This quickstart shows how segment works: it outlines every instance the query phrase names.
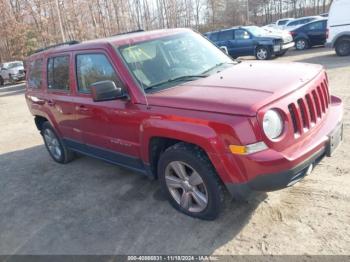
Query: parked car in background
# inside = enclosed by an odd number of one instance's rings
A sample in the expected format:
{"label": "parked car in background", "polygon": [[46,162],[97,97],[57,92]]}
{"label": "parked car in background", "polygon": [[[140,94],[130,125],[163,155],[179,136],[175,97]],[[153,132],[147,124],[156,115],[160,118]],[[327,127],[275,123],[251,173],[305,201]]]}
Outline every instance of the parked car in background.
{"label": "parked car in background", "polygon": [[329,15],[329,13],[323,13],[318,16],[324,17],[328,17]]}
{"label": "parked car in background", "polygon": [[293,185],[311,173],[314,166],[325,156],[331,156],[342,139],[342,117],[343,107],[341,99],[330,94],[328,80],[325,70],[319,65],[297,63],[241,62],[234,61],[199,34],[187,28],[134,33],[77,44],[57,46],[39,51],[27,59],[28,75],[25,97],[36,126],[42,135],[48,152],[54,161],[63,164],[73,160],[76,152],[129,168],[153,179],[158,179],[162,190],[169,201],[177,210],[191,216],[203,219],[215,219],[224,206],[225,188],[236,198],[244,199],[253,191],[273,191]]}
{"label": "parked car in background", "polygon": [[295,28],[310,22],[318,19],[322,19],[322,17],[320,16],[311,16],[307,17],[303,17],[292,20],[285,24],[284,29],[290,29]]}
{"label": "parked car in background", "polygon": [[4,85],[7,80],[11,83],[15,83],[17,81],[24,80],[25,78],[25,73],[24,66],[22,61],[11,61],[13,62],[8,62],[1,64],[0,69],[0,85]]}
{"label": "parked car in background", "polygon": [[283,26],[284,26],[288,23],[294,20],[294,18],[282,18],[284,19],[280,19],[275,22],[275,25],[279,28],[283,28]]}
{"label": "parked car in background", "polygon": [[350,0],[334,0],[330,9],[328,21],[328,25],[327,29],[328,31],[327,46],[335,49],[336,53],[340,56],[346,56],[350,55]]}
{"label": "parked car in background", "polygon": [[246,26],[242,27],[236,27],[228,29],[206,33],[205,36],[207,37],[219,47],[226,47],[229,55],[235,58],[241,56],[255,56],[259,60],[265,60],[270,59],[273,55],[278,56],[284,55],[288,50],[290,48],[294,46],[293,38],[290,34],[286,35],[275,35],[257,26]]}
{"label": "parked car in background", "polygon": [[302,50],[313,47],[314,46],[323,45],[326,43],[327,35],[327,18],[321,18],[323,19],[316,20],[291,30],[291,33],[295,42],[295,46],[297,50]]}

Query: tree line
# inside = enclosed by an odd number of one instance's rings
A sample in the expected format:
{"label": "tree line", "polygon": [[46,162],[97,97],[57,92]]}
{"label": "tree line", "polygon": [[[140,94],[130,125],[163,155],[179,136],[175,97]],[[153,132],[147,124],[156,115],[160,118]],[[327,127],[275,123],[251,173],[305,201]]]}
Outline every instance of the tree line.
{"label": "tree line", "polygon": [[23,59],[36,49],[64,41],[75,40],[79,41],[109,36],[120,33],[140,29],[149,30],[162,28],[189,27],[201,32],[233,26],[250,24],[263,25],[284,17],[297,17],[309,15],[316,15],[327,11],[332,0],[0,0],[0,62],[16,59]]}

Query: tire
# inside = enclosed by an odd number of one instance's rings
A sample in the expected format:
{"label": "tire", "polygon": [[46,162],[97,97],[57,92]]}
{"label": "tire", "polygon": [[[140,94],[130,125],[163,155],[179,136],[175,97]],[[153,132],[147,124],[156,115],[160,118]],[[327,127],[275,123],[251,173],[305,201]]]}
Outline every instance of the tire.
{"label": "tire", "polygon": [[205,153],[198,147],[183,143],[179,143],[170,147],[161,154],[158,164],[158,174],[162,190],[167,197],[171,205],[176,209],[189,216],[206,220],[214,220],[219,214],[223,207],[224,199],[224,191],[223,186],[214,168]]}
{"label": "tire", "polygon": [[0,86],[3,86],[4,84],[4,80],[0,75]]}
{"label": "tire", "polygon": [[258,46],[256,49],[255,56],[257,60],[267,60],[271,59],[271,52],[269,48],[265,46]]}
{"label": "tire", "polygon": [[335,49],[337,55],[340,56],[349,56],[350,54],[350,38],[345,38],[347,39],[341,39],[336,42]]}
{"label": "tire", "polygon": [[16,82],[13,78],[11,74],[9,74],[9,83],[12,85],[16,83]]}
{"label": "tire", "polygon": [[73,151],[69,150],[63,143],[49,122],[45,122],[42,126],[41,132],[46,148],[50,155],[53,160],[59,163],[64,164],[69,162],[73,160],[75,155]]}
{"label": "tire", "polygon": [[303,38],[300,38],[296,40],[295,43],[295,48],[298,50],[305,50],[309,48],[309,43],[307,39]]}

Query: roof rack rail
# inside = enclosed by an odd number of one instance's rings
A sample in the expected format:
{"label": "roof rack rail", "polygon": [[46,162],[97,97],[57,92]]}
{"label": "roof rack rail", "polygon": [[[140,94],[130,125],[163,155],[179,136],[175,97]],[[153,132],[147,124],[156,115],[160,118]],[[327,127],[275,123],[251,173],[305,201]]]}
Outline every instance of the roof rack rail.
{"label": "roof rack rail", "polygon": [[40,48],[34,51],[33,53],[38,53],[49,49],[54,48],[65,45],[70,45],[79,44],[80,42],[76,40],[72,40],[70,41],[64,42],[52,45],[42,48]]}
{"label": "roof rack rail", "polygon": [[116,34],[115,34],[111,36],[116,36],[128,34],[140,32],[144,32],[146,30],[141,29],[137,29],[137,30],[130,31]]}

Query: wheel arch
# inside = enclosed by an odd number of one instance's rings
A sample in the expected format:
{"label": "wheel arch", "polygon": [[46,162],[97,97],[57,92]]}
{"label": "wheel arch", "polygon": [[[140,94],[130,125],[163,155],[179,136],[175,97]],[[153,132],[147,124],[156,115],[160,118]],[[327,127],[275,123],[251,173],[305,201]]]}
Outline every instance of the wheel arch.
{"label": "wheel arch", "polygon": [[157,178],[157,166],[160,155],[169,147],[177,143],[183,142],[198,148],[206,155],[219,174],[220,179],[225,180],[225,177],[229,175],[222,171],[220,158],[218,153],[222,150],[223,145],[212,128],[208,126],[189,123],[177,122],[166,120],[153,120],[148,121],[141,126],[141,157],[145,164],[149,166],[152,173]]}

